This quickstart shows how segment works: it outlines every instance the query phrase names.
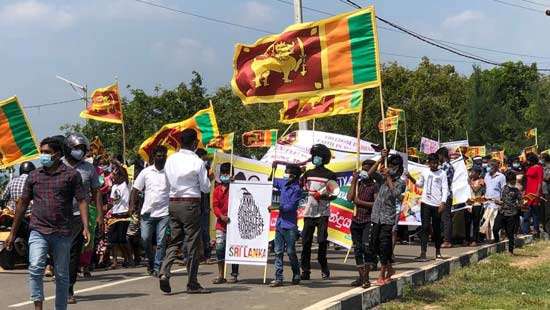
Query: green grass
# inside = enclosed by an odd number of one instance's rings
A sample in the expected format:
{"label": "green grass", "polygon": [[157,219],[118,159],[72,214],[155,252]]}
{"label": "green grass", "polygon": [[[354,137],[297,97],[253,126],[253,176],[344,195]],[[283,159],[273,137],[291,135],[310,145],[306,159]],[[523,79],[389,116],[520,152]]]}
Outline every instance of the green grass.
{"label": "green grass", "polygon": [[401,299],[381,305],[381,309],[550,309],[550,243],[542,241],[516,250],[517,256],[512,257],[506,254],[494,254],[487,259],[469,267],[461,269],[440,281],[424,286],[415,288],[407,287],[404,291],[404,295]]}

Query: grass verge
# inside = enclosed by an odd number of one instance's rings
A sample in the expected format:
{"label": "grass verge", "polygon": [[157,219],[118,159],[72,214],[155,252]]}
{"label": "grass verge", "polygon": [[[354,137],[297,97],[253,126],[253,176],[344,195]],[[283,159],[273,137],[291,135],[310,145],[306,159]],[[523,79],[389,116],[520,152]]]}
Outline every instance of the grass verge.
{"label": "grass verge", "polygon": [[507,253],[495,254],[476,264],[459,270],[438,282],[416,288],[406,287],[403,298],[381,305],[380,309],[550,309],[550,241],[540,241],[516,250],[515,256],[511,256]]}

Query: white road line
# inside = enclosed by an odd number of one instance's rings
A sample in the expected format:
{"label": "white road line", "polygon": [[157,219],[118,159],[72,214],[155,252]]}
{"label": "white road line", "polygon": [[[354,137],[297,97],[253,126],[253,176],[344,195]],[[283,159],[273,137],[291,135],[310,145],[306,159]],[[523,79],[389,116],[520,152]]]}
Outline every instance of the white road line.
{"label": "white road line", "polygon": [[[106,284],[96,286],[75,291],[75,295],[78,294],[102,289],[118,285],[136,281],[151,278],[151,276],[139,276],[141,277],[132,278],[118,281]],[[25,301],[27,302],[23,302],[16,304],[10,305],[7,307],[12,308],[21,307],[33,304],[35,303],[32,301]],[[53,299],[55,298],[55,294],[54,296],[50,296],[45,298],[44,301],[54,300]],[[179,272],[186,271],[186,268],[182,268],[180,269],[174,270],[171,272]]]}

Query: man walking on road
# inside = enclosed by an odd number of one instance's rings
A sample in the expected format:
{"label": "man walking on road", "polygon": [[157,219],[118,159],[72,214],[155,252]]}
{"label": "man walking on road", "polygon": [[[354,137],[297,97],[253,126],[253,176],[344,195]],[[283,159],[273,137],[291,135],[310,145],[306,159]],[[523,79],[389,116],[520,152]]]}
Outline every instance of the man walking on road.
{"label": "man walking on road", "polygon": [[201,209],[201,193],[208,193],[210,189],[210,182],[205,164],[195,153],[198,143],[197,131],[190,129],[186,129],[181,134],[181,150],[169,157],[164,168],[168,184],[170,188],[169,201],[169,207],[171,238],[160,272],[160,287],[163,292],[170,293],[171,289],[169,281],[170,275],[170,269],[176,257],[176,252],[183,242],[188,253],[187,268],[188,277],[187,294],[200,294],[211,293],[200,285],[197,279],[198,270],[202,247],[200,223]]}
{"label": "man walking on road", "polygon": [[[139,193],[144,192],[144,202],[141,211],[141,240],[148,259],[148,274],[158,276],[161,264],[165,254],[166,247],[165,243],[166,239],[166,232],[169,222],[168,206],[169,202],[169,190],[164,169],[167,157],[167,148],[163,146],[156,146],[152,152],[154,164],[147,167],[141,171],[134,183],[131,196],[131,200],[129,213],[139,212]],[[152,238],[156,235],[156,250],[154,253]]]}
{"label": "man walking on road", "polygon": [[47,257],[49,250],[53,255],[56,280],[56,289],[55,310],[63,310],[67,308],[67,300],[69,288],[69,265],[71,242],[71,231],[73,199],[77,200],[83,225],[82,235],[86,241],[90,239],[88,227],[87,197],[82,185],[82,178],[78,172],[62,163],[63,146],[59,141],[51,138],[47,138],[40,143],[40,162],[42,167],[32,172],[27,179],[23,190],[23,194],[17,205],[15,218],[10,235],[7,241],[7,248],[11,249],[21,222],[31,200],[33,201],[33,207],[30,225],[29,250],[29,265],[31,300],[34,301],[35,309],[42,309],[44,297],[43,288],[43,278]]}

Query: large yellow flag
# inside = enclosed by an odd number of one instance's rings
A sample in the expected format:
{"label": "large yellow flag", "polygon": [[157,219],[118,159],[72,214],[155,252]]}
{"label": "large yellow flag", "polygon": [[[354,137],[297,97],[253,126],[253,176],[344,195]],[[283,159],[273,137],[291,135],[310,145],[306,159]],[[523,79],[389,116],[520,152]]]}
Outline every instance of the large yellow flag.
{"label": "large yellow flag", "polygon": [[157,145],[165,145],[168,149],[168,153],[171,154],[180,149],[180,141],[179,136],[182,131],[189,128],[193,129],[198,132],[199,147],[205,148],[206,145],[215,137],[219,136],[219,131],[213,107],[211,104],[210,107],[199,111],[192,117],[177,123],[166,124],[158,131],[154,135],[150,137],[141,144],[139,151],[140,156],[147,162],[149,161],[149,156],[153,148]]}

